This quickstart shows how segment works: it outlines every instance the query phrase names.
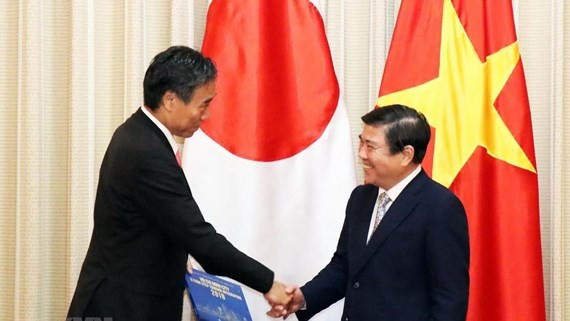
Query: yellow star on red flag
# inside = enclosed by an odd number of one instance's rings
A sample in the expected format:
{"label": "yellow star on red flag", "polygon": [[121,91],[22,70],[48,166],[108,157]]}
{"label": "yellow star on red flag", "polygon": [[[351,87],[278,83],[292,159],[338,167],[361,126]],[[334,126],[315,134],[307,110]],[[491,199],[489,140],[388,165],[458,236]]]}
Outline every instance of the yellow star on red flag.
{"label": "yellow star on red flag", "polygon": [[512,165],[536,173],[535,168],[493,105],[519,60],[520,56],[517,41],[486,57],[486,62],[481,62],[450,0],[444,0],[439,71],[439,77],[420,85],[379,97],[376,105],[405,104],[423,112],[432,127],[436,129],[432,175],[435,180],[446,186],[450,186],[456,176],[478,146],[484,147],[489,155]]}

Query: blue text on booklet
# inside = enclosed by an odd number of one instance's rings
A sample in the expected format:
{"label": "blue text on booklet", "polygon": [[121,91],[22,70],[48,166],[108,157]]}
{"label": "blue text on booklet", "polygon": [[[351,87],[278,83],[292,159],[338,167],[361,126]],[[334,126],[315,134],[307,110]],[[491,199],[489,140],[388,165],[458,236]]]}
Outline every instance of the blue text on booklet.
{"label": "blue text on booklet", "polygon": [[199,321],[253,321],[244,296],[241,287],[237,284],[199,270],[193,270],[192,274],[186,273],[186,283],[193,308]]}

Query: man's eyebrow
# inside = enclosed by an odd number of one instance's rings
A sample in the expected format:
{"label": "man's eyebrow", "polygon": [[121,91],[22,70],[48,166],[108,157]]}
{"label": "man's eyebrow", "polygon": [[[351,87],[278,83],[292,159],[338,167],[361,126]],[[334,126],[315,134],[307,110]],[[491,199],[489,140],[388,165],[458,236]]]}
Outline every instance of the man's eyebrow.
{"label": "man's eyebrow", "polygon": [[369,139],[363,139],[362,135],[357,136],[359,137],[360,141],[368,143],[373,143],[375,142]]}

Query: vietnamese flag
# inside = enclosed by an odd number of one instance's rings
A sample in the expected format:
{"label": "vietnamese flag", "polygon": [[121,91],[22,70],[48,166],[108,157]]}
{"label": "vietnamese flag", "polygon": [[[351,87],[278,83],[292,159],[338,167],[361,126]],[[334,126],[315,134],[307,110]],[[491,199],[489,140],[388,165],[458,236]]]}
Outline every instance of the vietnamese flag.
{"label": "vietnamese flag", "polygon": [[545,321],[545,311],[539,218],[537,176],[530,111],[522,64],[519,52],[510,0],[403,0],[397,21],[379,93],[378,106],[399,103],[411,106],[424,113],[433,129],[434,134],[424,166],[434,179],[453,190],[465,205],[468,217],[471,251],[468,321]]}
{"label": "vietnamese flag", "polygon": [[[277,280],[290,284],[303,284],[310,279],[331,259],[341,229],[347,200],[356,183],[355,167],[348,118],[341,96],[318,4],[307,0],[213,0],[209,6],[202,53],[212,58],[218,68],[217,95],[210,106],[210,116],[201,129],[185,142],[183,164],[192,192],[206,219],[241,250],[262,262],[275,271]],[[252,291],[244,291],[254,320],[268,320],[265,314],[269,307],[262,296]],[[320,315],[321,320],[339,319],[341,305]]]}

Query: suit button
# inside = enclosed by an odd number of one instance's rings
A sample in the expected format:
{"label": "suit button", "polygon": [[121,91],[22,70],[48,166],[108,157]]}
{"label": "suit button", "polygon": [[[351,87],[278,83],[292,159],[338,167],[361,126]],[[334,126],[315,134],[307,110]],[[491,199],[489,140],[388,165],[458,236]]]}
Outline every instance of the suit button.
{"label": "suit button", "polygon": [[349,319],[350,318],[346,317],[345,316],[344,321],[349,321]]}
{"label": "suit button", "polygon": [[355,282],[353,285],[354,290],[355,289],[358,289],[360,285],[359,282]]}

